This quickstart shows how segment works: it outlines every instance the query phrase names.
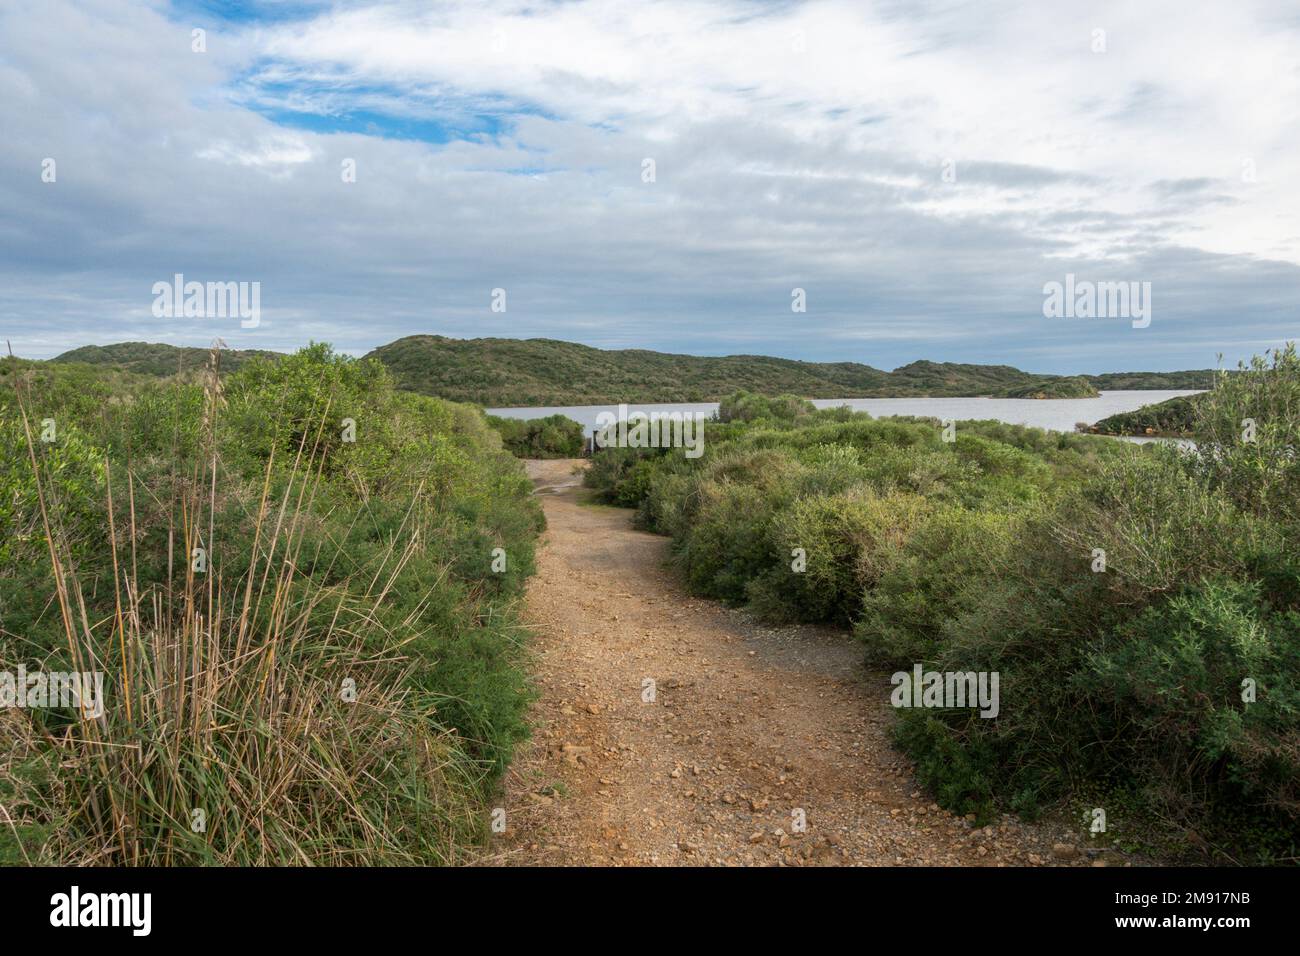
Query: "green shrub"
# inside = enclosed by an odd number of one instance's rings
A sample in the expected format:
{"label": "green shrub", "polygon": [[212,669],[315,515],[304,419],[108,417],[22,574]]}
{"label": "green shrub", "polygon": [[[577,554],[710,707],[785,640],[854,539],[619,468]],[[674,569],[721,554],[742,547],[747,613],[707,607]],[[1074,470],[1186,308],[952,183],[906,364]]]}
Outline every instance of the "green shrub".
{"label": "green shrub", "polygon": [[735,392],[721,400],[717,415],[718,420],[725,423],[735,421],[753,421],[763,419],[772,419],[780,421],[790,421],[816,411],[815,406],[809,401],[793,395],[785,394],[770,398],[741,390]]}
{"label": "green shrub", "polygon": [[523,420],[489,415],[486,420],[501,436],[504,447],[517,457],[535,459],[574,458],[582,454],[585,436],[581,424],[562,415],[557,414],[543,418]]}
{"label": "green shrub", "polygon": [[925,499],[913,499],[911,533],[901,538],[897,546],[875,558],[879,570],[862,595],[854,632],[866,645],[869,662],[909,668],[913,663],[936,661],[949,637],[946,628],[977,604],[1007,566],[1023,519],[996,512],[980,512],[954,506],[927,511]]}
{"label": "green shrub", "polygon": [[745,599],[747,582],[778,559],[771,545],[769,529],[771,502],[758,487],[732,482],[716,481],[704,484],[699,489],[700,498],[692,523],[694,527],[690,534],[675,544],[675,557],[693,593],[739,603]]}
{"label": "green shrub", "polygon": [[[0,800],[15,820],[0,829],[0,860],[89,864],[421,864],[458,862],[484,834],[486,801],[527,727],[526,639],[516,612],[543,517],[522,469],[477,409],[396,391],[385,368],[315,345],[274,362],[254,357],[228,378],[211,374],[146,383],[105,370],[0,362],[0,663],[66,670],[93,658],[112,686],[103,722],[73,712],[17,710],[1,722],[0,790]],[[58,441],[27,443],[19,401],[30,417],[56,419]],[[208,828],[200,838],[188,825],[193,807],[208,808]],[[189,570],[191,547],[203,546],[210,564],[202,576]],[[355,702],[339,701],[344,678],[356,686]],[[491,567],[496,547],[507,556],[504,572]]]}
{"label": "green shrub", "polygon": [[[1163,794],[1170,809],[1184,819],[1192,819],[1212,809],[1217,786],[1219,802],[1231,795],[1240,801],[1284,811],[1300,805],[1300,736],[1300,613],[1271,611],[1255,585],[1235,579],[1206,582],[1138,615],[1106,637],[1090,654],[1091,681],[1095,694],[1113,709],[1116,721],[1127,729],[1121,743],[1149,789]],[[1253,689],[1254,700],[1244,701],[1246,687]]]}
{"label": "green shrub", "polygon": [[[891,566],[926,508],[924,500],[908,494],[877,496],[864,486],[835,495],[799,498],[776,514],[769,530],[772,549],[779,557],[778,563],[748,583],[748,594],[756,610],[774,620],[834,621],[848,624],[860,614],[863,593],[870,593],[886,570]],[[802,552],[801,570],[794,569]]]}
{"label": "green shrub", "polygon": [[[637,507],[646,527],[673,535],[673,550],[693,591],[751,605],[771,619],[850,622],[875,666],[1000,673],[1001,710],[994,720],[955,710],[902,711],[896,726],[899,743],[916,761],[920,777],[946,807],[986,817],[1000,806],[1031,815],[1080,794],[1110,794],[1113,825],[1133,843],[1158,839],[1166,851],[1195,842],[1223,860],[1280,862],[1299,856],[1300,689],[1300,361],[1291,346],[1217,380],[1213,391],[1197,398],[1197,452],[986,422],[958,422],[955,441],[944,442],[937,419],[873,419],[837,408],[781,418],[753,396],[737,396],[710,432],[705,457],[693,462],[650,456],[614,457],[592,469],[588,482],[614,500]],[[1240,700],[1247,677],[1259,690],[1254,704]],[[806,552],[806,569],[793,571],[796,547]]]}
{"label": "green shrub", "polygon": [[1300,520],[1300,359],[1293,342],[1265,357],[1256,356],[1248,366],[1243,364],[1236,373],[1220,372],[1211,391],[1197,397],[1194,433],[1201,453],[1189,462],[1206,482],[1225,491],[1246,510],[1272,514],[1291,523]]}

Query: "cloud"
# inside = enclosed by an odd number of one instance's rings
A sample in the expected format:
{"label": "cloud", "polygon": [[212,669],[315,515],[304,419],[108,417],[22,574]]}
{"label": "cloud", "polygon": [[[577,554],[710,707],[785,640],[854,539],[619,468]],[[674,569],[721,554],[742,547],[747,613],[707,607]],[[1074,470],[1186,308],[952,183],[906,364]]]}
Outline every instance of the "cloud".
{"label": "cloud", "polygon": [[[9,136],[0,164],[0,315],[19,354],[50,355],[81,344],[130,338],[201,344],[220,334],[234,347],[290,348],[321,337],[357,353],[404,334],[539,336],[702,353],[745,351],[893,366],[917,359],[1006,362],[1045,371],[1201,367],[1293,337],[1300,276],[1300,156],[1298,23],[1284,4],[1101,3],[1068,12],[1038,4],[948,5],[595,0],[568,2],[166,4],[101,0],[17,0],[0,11],[0,123]],[[198,280],[261,281],[263,325],[250,331],[212,320],[157,320],[149,312],[151,284],[179,272]],[[1042,285],[1071,273],[1098,280],[1152,281],[1156,309],[1151,327],[1042,318]],[[489,312],[491,289],[508,289],[508,312]],[[808,313],[791,313],[791,288],[806,289]],[[41,181],[43,159],[57,160],[57,182]],[[194,28],[206,29],[206,53],[191,51]]]}
{"label": "cloud", "polygon": [[310,162],[316,155],[312,147],[300,137],[277,135],[264,137],[255,143],[249,144],[227,140],[219,140],[199,150],[196,155],[199,159],[257,168],[280,168]]}

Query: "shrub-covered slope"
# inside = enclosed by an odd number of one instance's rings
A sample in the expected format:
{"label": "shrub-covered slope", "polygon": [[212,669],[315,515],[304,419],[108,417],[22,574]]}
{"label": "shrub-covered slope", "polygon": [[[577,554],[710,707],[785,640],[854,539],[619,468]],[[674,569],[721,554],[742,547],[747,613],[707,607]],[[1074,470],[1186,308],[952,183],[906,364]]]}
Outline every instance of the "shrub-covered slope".
{"label": "shrub-covered slope", "polygon": [[1105,809],[1110,839],[1169,852],[1195,851],[1222,861],[1296,862],[1300,849],[1300,462],[1300,361],[1291,347],[1217,382],[1194,403],[1196,452],[982,422],[963,422],[947,437],[937,420],[872,419],[843,409],[741,418],[706,428],[703,457],[692,460],[675,451],[612,449],[597,454],[587,480],[609,501],[635,507],[645,527],[673,536],[675,560],[694,592],[749,605],[774,619],[840,622],[855,629],[872,664],[900,671],[999,673],[1001,712],[991,720],[970,709],[901,709],[897,735],[944,806],[985,816],[999,806],[1031,814],[1050,806]]}
{"label": "shrub-covered slope", "polygon": [[[389,367],[399,387],[423,394],[492,407],[714,401],[740,390],[766,395],[791,394],[806,398],[945,396],[1073,398],[1094,396],[1097,389],[1206,388],[1213,372],[1129,373],[1066,377],[1028,373],[1009,366],[917,361],[888,372],[857,362],[819,363],[755,355],[712,357],[671,354],[639,349],[604,350],[559,340],[486,338],[464,340],[418,334],[397,340],[369,353]],[[206,362],[206,350],[145,343],[121,343],[108,346],[88,346],[67,352],[52,361],[111,365],[121,370],[163,376],[197,372]],[[226,351],[222,363],[231,372],[254,356],[273,358],[277,353]]]}
{"label": "shrub-covered slope", "polygon": [[1049,397],[1085,397],[1094,393],[1083,380],[1027,373],[1011,367],[918,361],[889,372],[854,362],[818,363],[751,355],[712,357],[667,354],[645,350],[603,350],[573,343],[542,339],[452,339],[439,336],[409,336],[369,353],[389,366],[400,386],[418,392],[497,407],[707,401],[716,401],[739,390],[766,395],[792,394],[807,398],[1003,395],[1023,389]]}
{"label": "shrub-covered slope", "polygon": [[[61,354],[51,361],[58,363],[73,362],[111,367],[123,371],[156,376],[166,376],[197,372],[206,367],[210,350],[193,347],[179,347],[160,343],[127,342],[101,346],[84,346]],[[273,359],[280,357],[278,353],[260,350],[223,350],[221,363],[224,372],[233,372],[254,357]]]}

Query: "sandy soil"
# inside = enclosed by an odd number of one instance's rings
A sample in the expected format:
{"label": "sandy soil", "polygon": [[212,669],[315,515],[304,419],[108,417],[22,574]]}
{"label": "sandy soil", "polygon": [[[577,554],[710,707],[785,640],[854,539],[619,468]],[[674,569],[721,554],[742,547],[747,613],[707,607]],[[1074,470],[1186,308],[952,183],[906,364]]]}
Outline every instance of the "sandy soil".
{"label": "sandy soil", "polygon": [[536,634],[538,699],[533,712],[535,739],[520,752],[505,784],[506,831],[497,837],[485,864],[529,865],[1118,865],[1111,851],[1077,850],[1078,837],[1047,826],[1028,826],[1009,817],[982,829],[939,809],[915,784],[908,763],[888,742],[891,719],[888,675],[867,673],[850,634],[817,627],[770,628],[757,624],[747,613],[690,597],[667,566],[668,540],[632,529],[630,511],[589,504],[572,460],[527,463],[550,524],[527,597],[527,617]]}

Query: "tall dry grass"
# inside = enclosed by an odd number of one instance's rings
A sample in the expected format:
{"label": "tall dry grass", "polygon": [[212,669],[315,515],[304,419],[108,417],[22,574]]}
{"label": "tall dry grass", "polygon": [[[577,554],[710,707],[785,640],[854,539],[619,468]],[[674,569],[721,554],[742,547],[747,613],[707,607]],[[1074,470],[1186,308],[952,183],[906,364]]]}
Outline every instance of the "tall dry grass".
{"label": "tall dry grass", "polygon": [[[25,862],[83,865],[404,865],[454,863],[481,827],[473,801],[474,768],[464,759],[454,733],[440,728],[429,704],[413,695],[400,637],[386,633],[375,611],[418,543],[416,533],[391,543],[364,583],[341,575],[326,585],[297,571],[304,556],[319,566],[323,555],[301,553],[326,458],[321,439],[327,415],[303,434],[285,481],[272,482],[275,457],[271,455],[244,542],[218,541],[216,518],[224,492],[217,424],[224,404],[215,347],[204,386],[202,457],[169,483],[166,581],[141,587],[138,563],[137,486],[131,467],[116,475],[106,457],[105,546],[112,552],[113,615],[93,620],[60,518],[57,481],[38,455],[27,402],[20,387],[18,398],[62,628],[73,669],[104,672],[104,707],[100,716],[84,707],[59,721],[17,710],[0,722],[0,772],[8,783],[9,800],[0,800],[0,825],[42,833],[35,858],[24,848]],[[250,549],[247,570],[227,580],[220,555],[226,546]],[[193,561],[198,548],[205,552],[206,568]]]}

